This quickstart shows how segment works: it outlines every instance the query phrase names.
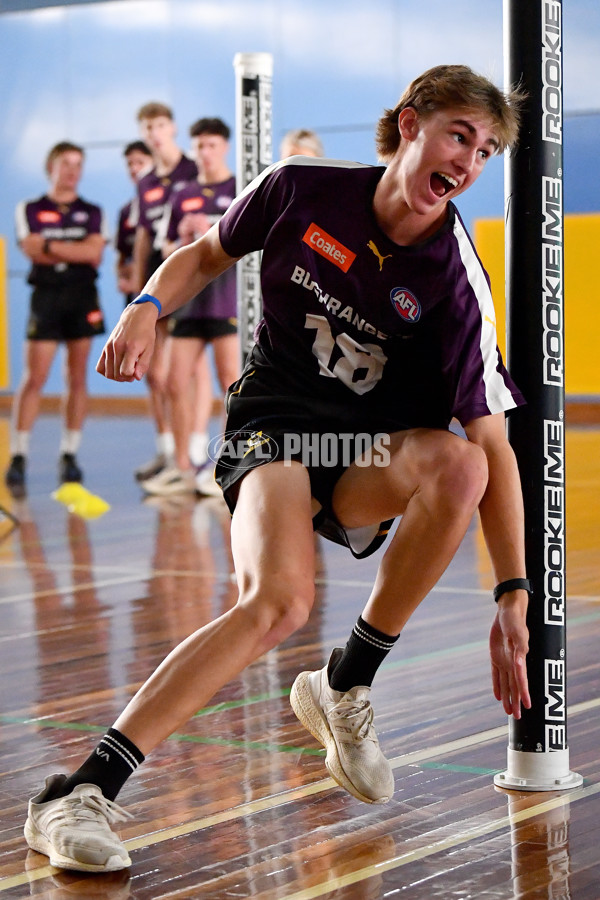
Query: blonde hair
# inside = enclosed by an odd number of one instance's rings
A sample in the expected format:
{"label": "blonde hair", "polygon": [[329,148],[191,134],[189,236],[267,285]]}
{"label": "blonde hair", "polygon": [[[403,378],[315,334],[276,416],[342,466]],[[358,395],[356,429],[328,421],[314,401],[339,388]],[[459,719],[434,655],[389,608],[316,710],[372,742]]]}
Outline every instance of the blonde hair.
{"label": "blonde hair", "polygon": [[301,151],[307,151],[316,157],[320,158],[324,156],[324,149],[321,140],[316,132],[308,129],[301,128],[288,131],[284,136],[281,142],[280,149],[280,156],[283,158],[290,155],[288,149],[297,147]]}
{"label": "blonde hair", "polygon": [[489,116],[499,142],[498,154],[515,145],[518,135],[521,108],[526,95],[518,89],[505,93],[486,78],[474,72],[466,65],[439,65],[424,72],[409,85],[394,108],[385,110],[377,125],[376,134],[376,145],[379,158],[384,162],[389,162],[396,153],[401,140],[398,128],[398,115],[406,107],[413,107],[423,119],[440,110],[453,107],[484,113]]}
{"label": "blonde hair", "polygon": [[152,101],[145,104],[138,110],[137,117],[137,122],[147,119],[154,119],[160,117],[165,117],[171,120],[174,118],[171,108],[165,104],[157,101]]}

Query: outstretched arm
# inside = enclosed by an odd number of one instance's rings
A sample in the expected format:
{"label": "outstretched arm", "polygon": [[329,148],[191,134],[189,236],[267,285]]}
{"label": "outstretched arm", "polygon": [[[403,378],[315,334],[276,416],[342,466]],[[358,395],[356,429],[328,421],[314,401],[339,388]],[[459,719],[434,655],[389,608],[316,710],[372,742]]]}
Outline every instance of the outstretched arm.
{"label": "outstretched arm", "polygon": [[[162,306],[161,316],[165,316],[183,305],[202,290],[216,277],[237,261],[222,249],[218,234],[218,227],[214,226],[200,240],[173,253],[150,278],[142,291],[157,298]],[[156,322],[158,317],[158,308],[149,302],[126,307],[106,343],[96,367],[98,372],[111,380],[128,381],[140,380],[147,371],[154,347]]]}
{"label": "outstretched arm", "polygon": [[[526,577],[524,539],[524,514],[520,480],[515,455],[506,437],[504,413],[473,420],[466,428],[467,437],[484,450],[488,464],[488,485],[479,507],[483,531],[497,582]],[[507,714],[520,718],[522,705],[527,708],[531,707],[526,668],[526,657],[528,650],[528,630],[526,624],[528,593],[524,590],[516,590],[505,594],[499,599],[497,613],[490,632],[490,650],[494,696],[502,703]]]}

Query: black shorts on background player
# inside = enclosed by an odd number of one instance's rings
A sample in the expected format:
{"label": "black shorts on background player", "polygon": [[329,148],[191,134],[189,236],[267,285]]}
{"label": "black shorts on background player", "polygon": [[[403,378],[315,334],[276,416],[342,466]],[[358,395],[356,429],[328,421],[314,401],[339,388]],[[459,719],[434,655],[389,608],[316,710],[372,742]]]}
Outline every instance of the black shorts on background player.
{"label": "black shorts on background player", "polygon": [[95,285],[80,286],[76,283],[62,286],[43,286],[35,287],[31,296],[30,313],[27,325],[27,340],[67,341],[91,337],[105,333],[105,324],[98,300],[98,295]]}

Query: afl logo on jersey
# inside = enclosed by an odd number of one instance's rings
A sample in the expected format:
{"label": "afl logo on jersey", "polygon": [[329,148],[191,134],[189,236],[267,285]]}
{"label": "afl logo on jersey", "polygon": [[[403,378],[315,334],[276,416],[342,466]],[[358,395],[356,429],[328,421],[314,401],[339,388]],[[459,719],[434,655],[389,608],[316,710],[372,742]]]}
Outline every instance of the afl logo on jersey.
{"label": "afl logo on jersey", "polygon": [[414,294],[407,289],[398,287],[393,289],[390,294],[390,298],[396,312],[406,321],[410,323],[415,323],[420,319],[421,311],[421,306]]}

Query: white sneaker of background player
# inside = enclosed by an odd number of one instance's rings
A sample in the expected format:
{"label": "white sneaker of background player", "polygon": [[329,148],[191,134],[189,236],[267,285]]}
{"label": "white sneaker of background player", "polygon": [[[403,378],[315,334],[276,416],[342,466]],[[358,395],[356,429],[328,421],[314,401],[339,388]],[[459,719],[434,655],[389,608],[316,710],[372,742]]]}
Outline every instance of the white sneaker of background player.
{"label": "white sneaker of background player", "polygon": [[182,470],[173,466],[163,470],[153,477],[140,483],[146,493],[158,496],[170,496],[168,495],[187,493],[194,494],[196,491],[196,474],[194,469]]}
{"label": "white sneaker of background player", "polygon": [[204,496],[215,497],[223,497],[221,489],[214,479],[214,467],[205,467],[196,474],[195,485],[197,493]]}

